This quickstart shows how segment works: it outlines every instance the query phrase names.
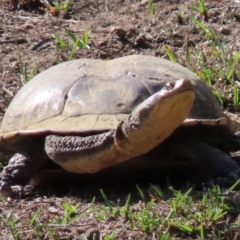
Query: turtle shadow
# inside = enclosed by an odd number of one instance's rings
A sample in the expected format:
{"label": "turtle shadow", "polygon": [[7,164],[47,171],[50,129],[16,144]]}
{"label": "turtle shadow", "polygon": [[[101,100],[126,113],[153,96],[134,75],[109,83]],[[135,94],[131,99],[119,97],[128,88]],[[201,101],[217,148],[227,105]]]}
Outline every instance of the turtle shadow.
{"label": "turtle shadow", "polygon": [[140,191],[144,194],[145,198],[148,199],[152,196],[150,191],[151,186],[155,186],[165,193],[169,191],[170,186],[177,190],[186,191],[191,188],[198,189],[197,176],[199,176],[199,170],[195,167],[177,166],[179,167],[169,169],[157,168],[144,170],[136,170],[122,171],[117,168],[110,168],[95,174],[78,174],[70,173],[59,168],[54,168],[49,170],[45,170],[36,175],[32,181],[33,185],[37,186],[40,195],[49,196],[65,197],[65,196],[77,198],[90,203],[94,197],[95,202],[104,202],[103,193],[112,201],[117,201],[120,203],[124,204],[127,198],[131,193],[131,202],[136,202],[143,200]]}

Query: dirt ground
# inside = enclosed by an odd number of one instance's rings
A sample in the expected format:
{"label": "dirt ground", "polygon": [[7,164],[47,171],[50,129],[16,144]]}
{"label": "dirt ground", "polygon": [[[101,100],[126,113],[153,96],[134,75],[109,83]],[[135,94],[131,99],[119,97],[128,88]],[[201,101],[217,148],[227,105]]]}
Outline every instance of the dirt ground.
{"label": "dirt ground", "polygon": [[[207,48],[208,42],[204,33],[191,21],[192,16],[223,35],[227,43],[234,51],[239,51],[240,39],[240,3],[236,1],[211,0],[205,1],[208,9],[208,20],[192,7],[197,7],[197,0],[182,1],[178,0],[171,0],[153,1],[155,8],[155,14],[151,17],[148,0],[128,0],[100,0],[96,1],[82,0],[73,0],[71,6],[68,11],[61,11],[57,14],[51,9],[47,10],[45,5],[35,1],[19,1],[19,9],[13,10],[14,4],[6,0],[1,0],[0,5],[0,111],[1,119],[9,103],[16,93],[25,83],[26,72],[28,76],[34,68],[36,74],[56,64],[60,61],[65,61],[69,59],[71,49],[74,44],[65,29],[69,30],[81,39],[87,29],[89,36],[89,42],[88,47],[76,50],[73,58],[86,58],[111,59],[126,55],[139,54],[150,55],[167,58],[163,46],[167,46],[180,57],[180,63],[184,65],[185,61],[185,51],[187,43],[198,48]],[[40,207],[42,214],[41,222],[47,219],[50,221],[49,210],[52,215],[60,214],[62,202],[67,201],[74,205],[80,201],[81,207],[80,211],[85,212],[89,207],[91,199],[88,195],[84,198],[67,198],[43,197],[29,201],[14,201],[10,204],[0,203],[0,212],[1,218],[9,218],[9,209],[19,219],[23,220],[23,224],[28,225],[28,214]],[[115,229],[120,229],[117,239],[158,239],[153,235],[149,235],[142,232],[126,229],[120,221],[116,220],[100,226],[93,216],[82,218],[77,227],[75,225],[66,229],[54,228],[53,232],[59,237],[55,239],[83,239],[79,236],[84,232],[91,240],[94,232],[99,236],[103,236]],[[31,230],[22,227],[23,233],[20,239],[33,239]],[[0,239],[14,239],[9,229],[4,229],[0,235]],[[63,41],[67,42],[68,46],[60,48],[54,33],[60,36]],[[51,239],[49,235],[35,236],[35,239]],[[211,65],[219,65],[214,60]],[[199,66],[195,66],[196,72]]]}

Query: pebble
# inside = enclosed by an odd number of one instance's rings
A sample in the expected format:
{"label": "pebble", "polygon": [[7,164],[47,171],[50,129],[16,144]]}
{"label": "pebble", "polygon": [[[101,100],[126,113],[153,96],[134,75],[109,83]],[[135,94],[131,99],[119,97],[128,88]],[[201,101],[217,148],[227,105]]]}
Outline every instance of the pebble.
{"label": "pebble", "polygon": [[230,35],[231,33],[231,29],[227,27],[221,27],[220,29],[220,33],[224,34],[225,35]]}

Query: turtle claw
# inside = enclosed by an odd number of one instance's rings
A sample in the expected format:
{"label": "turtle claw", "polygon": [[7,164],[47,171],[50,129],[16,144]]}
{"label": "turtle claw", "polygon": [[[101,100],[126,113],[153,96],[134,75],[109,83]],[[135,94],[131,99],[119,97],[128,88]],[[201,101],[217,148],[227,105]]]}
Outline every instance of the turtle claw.
{"label": "turtle claw", "polygon": [[22,186],[18,185],[11,186],[6,182],[0,182],[0,194],[1,194],[6,197],[15,198],[24,198],[32,196],[36,193],[35,188],[31,185]]}
{"label": "turtle claw", "polygon": [[213,180],[211,179],[204,183],[203,184],[204,187],[207,188],[212,188],[217,185],[222,188],[230,187],[232,185],[236,182],[239,178],[238,174],[234,173],[235,172],[230,172],[227,177],[220,177],[216,178]]}
{"label": "turtle claw", "polygon": [[0,182],[0,194],[6,197],[10,197],[12,194],[12,189],[10,185],[8,183],[4,182]]}
{"label": "turtle claw", "polygon": [[239,173],[230,172],[227,177],[227,183],[231,185],[235,183],[239,178]]}

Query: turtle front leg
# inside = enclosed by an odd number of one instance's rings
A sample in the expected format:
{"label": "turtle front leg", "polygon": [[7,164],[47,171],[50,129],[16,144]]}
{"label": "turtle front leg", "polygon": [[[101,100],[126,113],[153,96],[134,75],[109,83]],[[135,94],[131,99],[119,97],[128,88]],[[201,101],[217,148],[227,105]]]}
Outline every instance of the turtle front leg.
{"label": "turtle front leg", "polygon": [[117,163],[118,161],[129,158],[128,154],[121,154],[116,146],[115,147],[114,141],[115,131],[111,129],[111,131],[104,133],[91,136],[82,137],[80,136],[66,136],[48,135],[45,140],[45,150],[48,157],[63,168],[70,172],[83,173],[95,173],[101,170],[111,166]]}
{"label": "turtle front leg", "polygon": [[202,169],[203,173],[207,175],[212,179],[214,183],[221,185],[226,185],[228,186],[232,184],[239,178],[240,168],[236,162],[231,158],[231,156],[217,148],[211,146],[197,139],[192,139],[185,142],[176,144],[176,153],[178,157],[182,157],[191,161],[198,165]]}
{"label": "turtle front leg", "polygon": [[34,176],[37,173],[41,167],[48,159],[43,147],[32,147],[24,151],[17,153],[10,159],[9,163],[3,170],[1,174],[0,189],[0,193],[7,197],[24,197],[32,195],[33,191],[34,191],[34,187],[30,185],[27,185],[33,175]]}

